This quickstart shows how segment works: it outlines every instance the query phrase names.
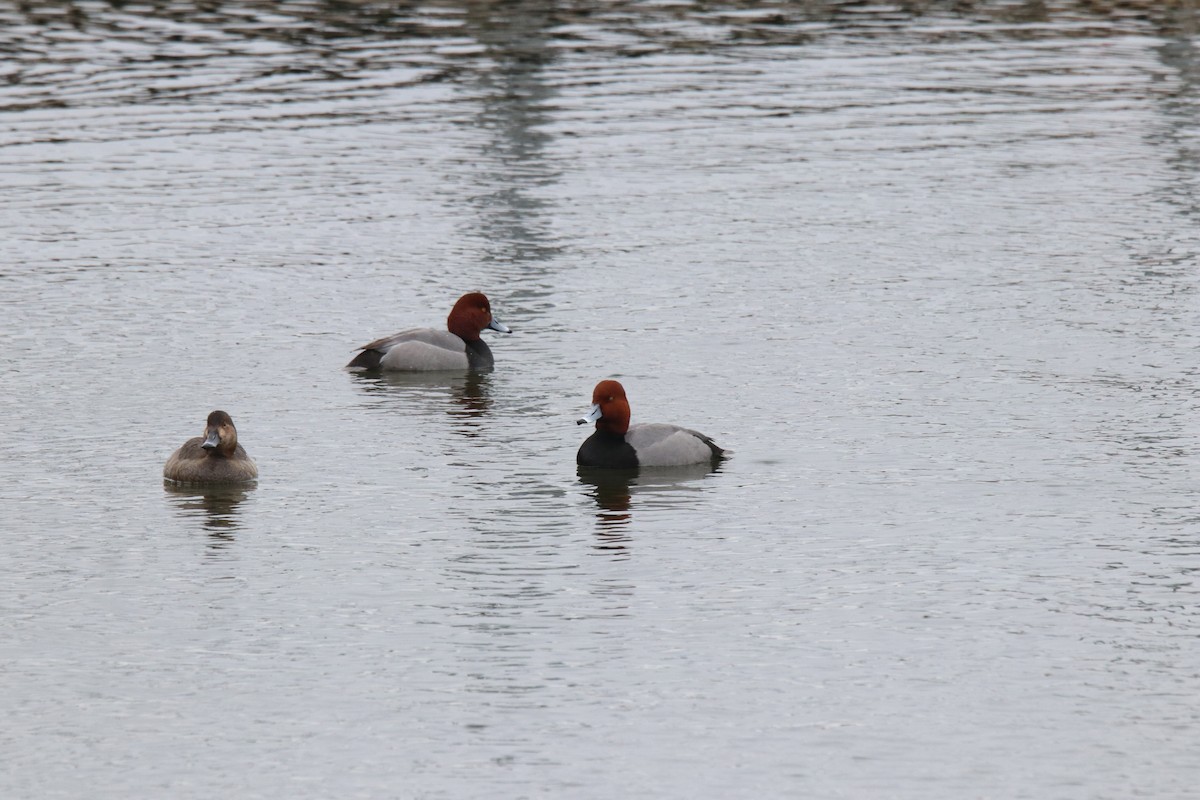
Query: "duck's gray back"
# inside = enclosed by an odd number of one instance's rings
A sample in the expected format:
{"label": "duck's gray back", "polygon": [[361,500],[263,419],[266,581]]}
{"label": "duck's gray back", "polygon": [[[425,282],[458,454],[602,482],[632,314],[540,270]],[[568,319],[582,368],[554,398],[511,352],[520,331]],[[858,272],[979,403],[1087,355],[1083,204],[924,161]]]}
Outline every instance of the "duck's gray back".
{"label": "duck's gray back", "polygon": [[630,426],[624,439],[636,450],[639,466],[677,466],[711,461],[720,457],[722,451],[706,436],[696,431],[665,423],[644,423]]}

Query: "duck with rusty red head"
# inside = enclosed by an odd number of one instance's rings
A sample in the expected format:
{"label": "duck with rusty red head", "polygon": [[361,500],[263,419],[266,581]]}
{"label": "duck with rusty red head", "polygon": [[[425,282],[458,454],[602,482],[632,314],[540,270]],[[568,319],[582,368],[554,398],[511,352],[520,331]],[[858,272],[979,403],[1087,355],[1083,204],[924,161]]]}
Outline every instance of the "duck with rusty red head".
{"label": "duck with rusty red head", "polygon": [[630,424],[631,410],[624,388],[617,380],[602,380],[594,387],[591,410],[577,424],[595,423],[595,431],[580,447],[577,454],[577,465],[587,467],[604,467],[629,469],[643,467],[667,467],[719,462],[727,453],[710,438],[694,430],[666,423],[650,423]]}
{"label": "duck with rusty red head", "polygon": [[489,299],[481,292],[471,292],[460,297],[447,317],[447,330],[428,328],[412,328],[374,341],[362,346],[361,351],[346,367],[355,370],[432,371],[462,370],[485,371],[493,369],[494,358],[490,349],[480,335],[482,331],[487,329],[510,334],[510,329],[493,316]]}

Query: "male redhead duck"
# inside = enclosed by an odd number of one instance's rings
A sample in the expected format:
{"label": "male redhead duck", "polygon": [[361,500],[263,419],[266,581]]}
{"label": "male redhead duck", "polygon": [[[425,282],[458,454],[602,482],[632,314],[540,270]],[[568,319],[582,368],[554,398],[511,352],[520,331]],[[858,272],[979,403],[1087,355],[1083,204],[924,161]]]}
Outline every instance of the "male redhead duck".
{"label": "male redhead duck", "polygon": [[482,293],[474,292],[463,295],[456,303],[447,318],[447,331],[428,328],[409,329],[364,345],[361,352],[346,367],[351,369],[372,370],[378,369],[401,371],[473,370],[490,370],[495,363],[489,346],[480,338],[481,330],[488,329],[510,334],[510,329],[492,317],[489,299]]}
{"label": "male redhead duck", "polygon": [[216,409],[208,415],[203,436],[190,439],[174,452],[165,463],[163,474],[165,479],[179,483],[223,484],[249,481],[258,478],[258,471],[255,463],[238,443],[236,430],[229,414]]}
{"label": "male redhead duck", "polygon": [[581,466],[623,468],[679,466],[718,461],[725,453],[710,438],[696,431],[669,424],[655,423],[630,424],[630,408],[623,386],[615,380],[603,380],[597,384],[593,392],[591,412],[577,421],[579,425],[595,421],[595,432],[581,446],[577,454],[577,464]]}

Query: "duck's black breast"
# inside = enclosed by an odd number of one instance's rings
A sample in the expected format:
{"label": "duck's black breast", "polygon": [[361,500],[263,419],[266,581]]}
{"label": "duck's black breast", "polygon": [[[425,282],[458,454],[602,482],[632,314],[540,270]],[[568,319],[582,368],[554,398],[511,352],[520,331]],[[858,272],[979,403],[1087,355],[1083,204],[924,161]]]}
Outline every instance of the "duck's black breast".
{"label": "duck's black breast", "polygon": [[494,357],[488,345],[481,339],[477,339],[473,341],[465,341],[465,350],[468,360],[468,368],[471,370],[488,370],[494,368]]}
{"label": "duck's black breast", "polygon": [[597,431],[583,442],[577,453],[577,462],[578,466],[617,468],[631,469],[639,466],[635,449],[626,442],[624,436],[605,432]]}

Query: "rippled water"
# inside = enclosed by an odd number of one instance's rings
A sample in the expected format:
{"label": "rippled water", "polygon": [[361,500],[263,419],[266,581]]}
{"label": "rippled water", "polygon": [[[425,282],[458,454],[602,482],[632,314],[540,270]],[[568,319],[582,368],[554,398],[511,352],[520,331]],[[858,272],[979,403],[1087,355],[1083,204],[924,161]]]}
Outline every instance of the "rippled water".
{"label": "rippled water", "polygon": [[[1134,3],[700,4],[0,3],[0,411],[6,424],[0,462],[0,793],[5,797],[614,797],[1181,798],[1195,795],[1200,717],[1198,435],[1197,45],[1195,12]],[[597,477],[573,466],[593,383],[617,376],[629,391],[635,419],[695,426],[734,452],[722,469]],[[371,377],[342,371],[358,344],[412,325],[439,325],[459,293],[483,289],[514,335],[489,338],[499,366],[491,375]],[[162,487],[162,462],[217,407],[230,412],[262,475],[255,488],[206,494]]]}

